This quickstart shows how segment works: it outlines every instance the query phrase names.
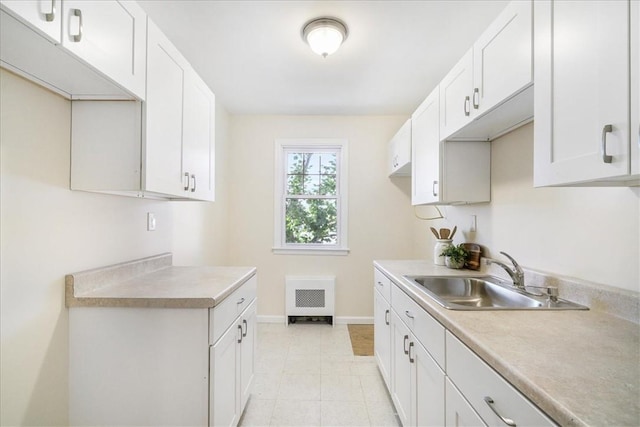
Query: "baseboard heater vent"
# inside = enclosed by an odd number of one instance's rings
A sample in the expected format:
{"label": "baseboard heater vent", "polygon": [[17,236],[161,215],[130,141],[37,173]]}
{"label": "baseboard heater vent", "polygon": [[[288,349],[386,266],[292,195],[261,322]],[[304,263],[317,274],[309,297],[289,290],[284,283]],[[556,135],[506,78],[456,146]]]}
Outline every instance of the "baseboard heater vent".
{"label": "baseboard heater vent", "polygon": [[301,317],[312,320],[326,320],[329,324],[334,324],[335,310],[335,276],[285,276],[286,288],[286,324],[294,323]]}

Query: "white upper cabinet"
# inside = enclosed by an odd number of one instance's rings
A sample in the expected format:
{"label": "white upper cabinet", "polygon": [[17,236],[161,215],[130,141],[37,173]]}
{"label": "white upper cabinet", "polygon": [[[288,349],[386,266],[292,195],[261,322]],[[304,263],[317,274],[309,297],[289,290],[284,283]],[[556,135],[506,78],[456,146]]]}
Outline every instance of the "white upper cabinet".
{"label": "white upper cabinet", "polygon": [[[631,129],[630,116],[637,125],[638,110],[631,111],[632,105],[637,108],[637,62],[638,46],[637,27],[639,23],[637,1],[573,1],[535,2],[535,79],[534,186],[563,185],[640,185],[638,166],[638,128]],[[631,58],[636,61],[632,71]],[[632,92],[631,80],[635,88]]]}
{"label": "white upper cabinet", "polygon": [[411,174],[411,121],[409,118],[403,125],[394,136],[389,143],[388,147],[389,155],[389,176],[406,176]]}
{"label": "white upper cabinet", "polygon": [[442,141],[439,132],[441,98],[437,87],[415,111],[412,117],[412,205],[433,204],[456,204],[490,202],[490,153],[491,147],[489,141]]}
{"label": "white upper cabinet", "polygon": [[148,28],[146,101],[142,103],[127,101],[76,101],[72,103],[72,137],[71,188],[75,190],[94,191],[128,196],[214,201],[215,96],[180,53],[153,22],[149,21]]}
{"label": "white upper cabinet", "polygon": [[58,44],[61,40],[62,17],[61,0],[1,0],[0,3],[4,9],[8,11],[14,16],[18,17],[23,21],[27,23],[35,30],[52,42]]}
{"label": "white upper cabinet", "polygon": [[136,2],[111,0],[81,1],[63,0],[0,0],[0,62],[2,66],[69,99],[134,99],[145,100],[146,31],[146,15]]}
{"label": "white upper cabinet", "polygon": [[103,73],[109,78],[126,88],[140,99],[145,99],[145,66],[146,14],[135,1],[75,0],[63,0],[62,5],[62,46],[72,53]]}
{"label": "white upper cabinet", "polygon": [[512,1],[500,14],[459,61],[443,79],[440,84],[441,107],[440,120],[440,131],[442,139],[493,139],[530,120],[533,114],[532,92],[526,89],[531,87],[533,79],[532,52],[532,1]]}

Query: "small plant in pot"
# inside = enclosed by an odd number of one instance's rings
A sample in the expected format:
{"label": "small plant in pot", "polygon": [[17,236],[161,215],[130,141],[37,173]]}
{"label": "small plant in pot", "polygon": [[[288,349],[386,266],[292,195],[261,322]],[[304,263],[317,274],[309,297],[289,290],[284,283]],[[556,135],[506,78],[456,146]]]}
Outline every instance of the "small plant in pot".
{"label": "small plant in pot", "polygon": [[448,268],[455,269],[459,269],[464,266],[469,254],[467,250],[466,250],[461,243],[460,245],[453,245],[449,246],[442,250],[440,255],[445,257],[445,264]]}

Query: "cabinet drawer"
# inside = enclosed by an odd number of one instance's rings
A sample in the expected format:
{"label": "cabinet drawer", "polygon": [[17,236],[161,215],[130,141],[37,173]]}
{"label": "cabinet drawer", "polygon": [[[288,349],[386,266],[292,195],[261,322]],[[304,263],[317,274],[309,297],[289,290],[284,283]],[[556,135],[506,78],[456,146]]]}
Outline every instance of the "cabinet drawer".
{"label": "cabinet drawer", "polygon": [[484,399],[491,398],[496,411],[504,417],[513,420],[517,426],[551,426],[555,425],[548,417],[461,342],[447,331],[446,335],[447,363],[447,374],[460,391],[481,417],[486,424],[500,426],[505,424]]}
{"label": "cabinet drawer", "polygon": [[224,332],[235,320],[251,303],[256,298],[257,288],[257,275],[254,275],[243,284],[230,295],[223,300],[220,304],[210,310],[210,320],[209,331],[210,337],[209,341],[212,345],[221,337]]}
{"label": "cabinet drawer", "polygon": [[428,351],[433,358],[444,371],[445,364],[445,328],[397,286],[392,286],[392,306],[398,315],[413,333],[418,340]]}
{"label": "cabinet drawer", "polygon": [[374,267],[374,288],[378,290],[383,297],[389,302],[391,301],[391,283],[390,279],[385,276],[381,271]]}

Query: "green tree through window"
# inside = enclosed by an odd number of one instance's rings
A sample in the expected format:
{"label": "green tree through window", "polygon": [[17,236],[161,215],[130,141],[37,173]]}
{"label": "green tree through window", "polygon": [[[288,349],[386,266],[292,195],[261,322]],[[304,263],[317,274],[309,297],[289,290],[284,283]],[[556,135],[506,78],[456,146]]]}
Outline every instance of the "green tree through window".
{"label": "green tree through window", "polygon": [[287,244],[323,244],[336,245],[338,238],[338,232],[337,155],[335,151],[318,151],[308,152],[296,151],[286,153],[286,186],[285,209],[285,238]]}

